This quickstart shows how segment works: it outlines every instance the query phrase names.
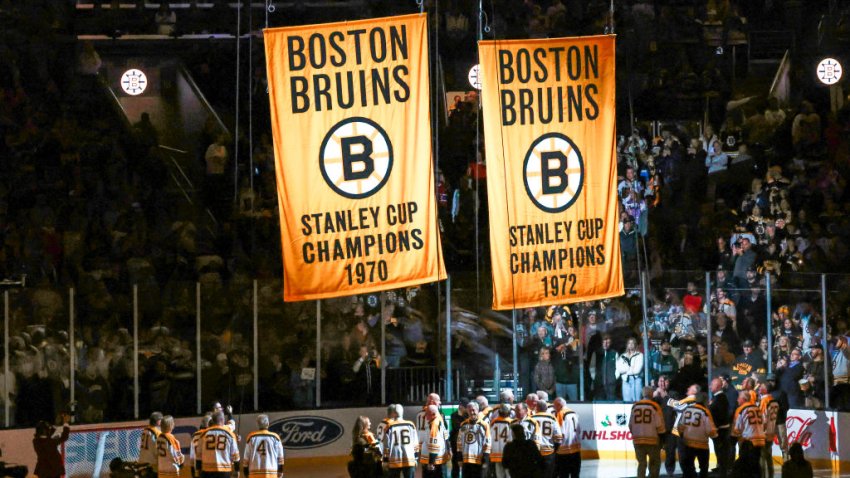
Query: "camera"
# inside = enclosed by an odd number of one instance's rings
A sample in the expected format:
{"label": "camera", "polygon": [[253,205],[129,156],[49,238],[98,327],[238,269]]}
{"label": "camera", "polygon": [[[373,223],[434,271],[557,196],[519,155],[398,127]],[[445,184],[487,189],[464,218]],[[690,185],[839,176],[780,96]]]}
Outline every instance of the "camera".
{"label": "camera", "polygon": [[28,474],[28,470],[26,466],[22,465],[8,465],[4,462],[0,462],[0,477],[26,478]]}

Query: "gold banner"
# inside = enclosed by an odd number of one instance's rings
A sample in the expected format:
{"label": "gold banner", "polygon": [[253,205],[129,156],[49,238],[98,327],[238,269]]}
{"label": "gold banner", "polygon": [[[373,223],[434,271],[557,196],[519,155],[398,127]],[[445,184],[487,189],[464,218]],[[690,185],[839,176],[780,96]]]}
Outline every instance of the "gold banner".
{"label": "gold banner", "polygon": [[613,35],[557,39],[481,41],[479,45],[487,170],[491,251],[494,290],[493,309],[505,309],[571,303],[623,295],[623,288],[618,225],[618,203],[616,194],[615,63]]}
{"label": "gold banner", "polygon": [[264,31],[275,155],[284,271],[284,300],[291,301],[327,298],[411,286],[445,278],[437,220],[431,152],[427,28],[426,15],[410,15],[350,22],[269,29]]}

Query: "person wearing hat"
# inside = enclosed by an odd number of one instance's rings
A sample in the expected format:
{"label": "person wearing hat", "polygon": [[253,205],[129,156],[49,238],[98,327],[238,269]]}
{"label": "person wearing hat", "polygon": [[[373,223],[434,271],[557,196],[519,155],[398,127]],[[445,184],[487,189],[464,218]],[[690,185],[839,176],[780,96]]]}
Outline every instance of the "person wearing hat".
{"label": "person wearing hat", "polygon": [[766,372],[766,366],[762,356],[754,351],[754,345],[752,341],[748,339],[742,343],[743,353],[736,358],[736,362],[733,371],[733,382],[738,390],[742,389],[743,380],[755,373],[762,374]]}

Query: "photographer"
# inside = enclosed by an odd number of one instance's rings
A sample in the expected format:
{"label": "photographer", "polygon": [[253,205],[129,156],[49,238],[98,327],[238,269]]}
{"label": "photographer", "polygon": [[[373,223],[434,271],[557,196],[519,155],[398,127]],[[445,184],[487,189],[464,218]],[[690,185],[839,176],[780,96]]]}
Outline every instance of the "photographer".
{"label": "photographer", "polygon": [[35,435],[33,441],[33,445],[37,458],[34,474],[40,478],[59,478],[65,474],[65,470],[62,458],[60,454],[59,447],[61,444],[68,440],[70,431],[69,420],[69,416],[63,412],[61,419],[63,428],[61,436],[55,437],[56,428],[43,421],[38,422],[35,429]]}
{"label": "photographer", "polygon": [[352,369],[355,374],[355,382],[357,390],[366,404],[373,405],[378,404],[380,400],[380,385],[381,381],[380,366],[380,356],[374,346],[368,346],[364,345],[359,348],[359,357],[353,365]]}

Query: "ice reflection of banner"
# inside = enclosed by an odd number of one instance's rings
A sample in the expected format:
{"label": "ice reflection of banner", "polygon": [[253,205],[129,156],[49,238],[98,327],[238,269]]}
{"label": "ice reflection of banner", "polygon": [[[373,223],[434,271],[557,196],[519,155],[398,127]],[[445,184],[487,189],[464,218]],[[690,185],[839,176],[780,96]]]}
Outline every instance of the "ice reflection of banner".
{"label": "ice reflection of banner", "polygon": [[109,474],[109,464],[115,457],[127,461],[135,461],[138,457],[138,450],[141,431],[139,428],[125,428],[123,429],[103,429],[75,432],[71,434],[64,448],[66,476],[70,478],[77,477],[98,477],[107,478]]}

